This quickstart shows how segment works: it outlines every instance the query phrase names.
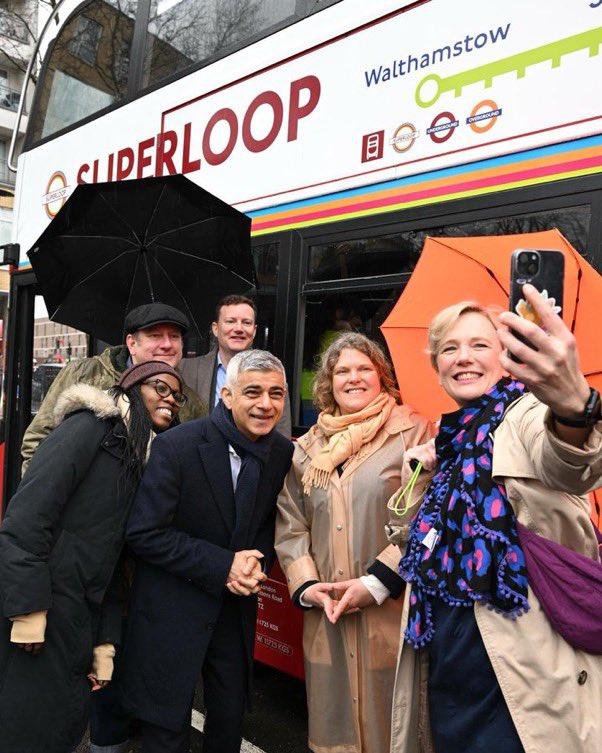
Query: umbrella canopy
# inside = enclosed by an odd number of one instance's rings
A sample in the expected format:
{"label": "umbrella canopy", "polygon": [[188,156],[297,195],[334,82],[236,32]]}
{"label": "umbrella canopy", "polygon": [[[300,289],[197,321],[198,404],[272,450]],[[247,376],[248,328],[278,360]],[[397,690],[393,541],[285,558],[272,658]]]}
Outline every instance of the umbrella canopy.
{"label": "umbrella canopy", "polygon": [[144,303],[159,301],[175,306],[185,313],[200,334],[213,319],[215,304],[221,296],[232,293],[249,293],[256,284],[250,242],[251,219],[181,175],[109,183],[80,185],[28,253],[51,319],[76,328],[112,344],[123,342],[124,319],[128,311]]}
{"label": "umbrella canopy", "polygon": [[484,305],[497,304],[506,310],[508,303],[511,253],[518,248],[553,249],[562,251],[565,257],[564,320],[574,333],[578,341],[582,369],[591,385],[602,391],[602,340],[599,333],[599,306],[602,299],[602,278],[557,230],[504,236],[427,238],[419,260],[409,281],[399,300],[381,327],[391,354],[403,401],[433,420],[457,407],[442,389],[426,352],[428,327],[433,316],[446,306],[465,300],[474,300]]}

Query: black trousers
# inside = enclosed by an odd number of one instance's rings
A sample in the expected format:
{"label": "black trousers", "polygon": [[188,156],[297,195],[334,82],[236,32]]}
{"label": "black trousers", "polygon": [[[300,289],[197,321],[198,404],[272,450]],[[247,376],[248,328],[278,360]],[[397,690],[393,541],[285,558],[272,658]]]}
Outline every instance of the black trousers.
{"label": "black trousers", "polygon": [[[203,753],[239,753],[242,740],[242,731],[248,683],[248,667],[243,635],[239,606],[236,600],[243,597],[227,596],[214,629],[214,634],[208,648],[202,670],[202,675],[206,715],[203,748]],[[184,728],[176,732],[142,722],[143,753],[188,753],[190,746],[191,724],[187,721]]]}

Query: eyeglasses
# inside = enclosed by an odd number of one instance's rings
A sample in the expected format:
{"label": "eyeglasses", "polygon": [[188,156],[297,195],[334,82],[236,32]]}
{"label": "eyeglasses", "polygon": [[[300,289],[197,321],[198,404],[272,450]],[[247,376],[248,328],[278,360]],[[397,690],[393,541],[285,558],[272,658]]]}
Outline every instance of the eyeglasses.
{"label": "eyeglasses", "polygon": [[143,384],[154,386],[155,390],[160,397],[164,397],[173,396],[174,401],[177,406],[182,407],[187,403],[188,399],[186,395],[169,387],[169,385],[160,379],[145,381]]}

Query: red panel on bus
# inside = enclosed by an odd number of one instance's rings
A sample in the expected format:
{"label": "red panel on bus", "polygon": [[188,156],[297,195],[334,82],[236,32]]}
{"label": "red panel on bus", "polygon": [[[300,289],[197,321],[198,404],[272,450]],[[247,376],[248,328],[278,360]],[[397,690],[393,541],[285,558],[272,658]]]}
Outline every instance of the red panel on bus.
{"label": "red panel on bus", "polygon": [[302,625],[303,615],[301,610],[293,606],[289,596],[286,580],[277,561],[271,570],[269,578],[264,584],[258,597],[257,629],[254,658],[259,661],[300,679],[304,679],[302,638]]}

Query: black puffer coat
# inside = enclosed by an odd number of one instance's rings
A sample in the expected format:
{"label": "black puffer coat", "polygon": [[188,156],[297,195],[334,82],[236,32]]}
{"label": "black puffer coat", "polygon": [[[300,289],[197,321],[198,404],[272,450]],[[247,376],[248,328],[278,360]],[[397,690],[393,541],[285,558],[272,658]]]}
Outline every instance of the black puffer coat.
{"label": "black puffer coat", "polygon": [[[95,644],[120,642],[121,607],[111,596],[116,589],[117,565],[123,545],[126,518],[135,489],[134,479],[121,470],[126,433],[118,408],[110,397],[95,387],[79,384],[67,389],[57,406],[57,426],[40,445],[10,505],[0,530],[0,594],[2,614],[0,621],[0,752],[5,753],[70,753],[81,740],[87,723],[90,685],[87,679]],[[48,609],[45,643],[39,655],[33,656],[10,643],[10,617]]]}

